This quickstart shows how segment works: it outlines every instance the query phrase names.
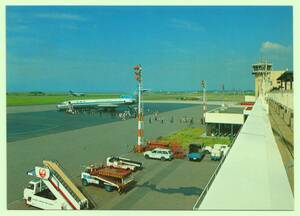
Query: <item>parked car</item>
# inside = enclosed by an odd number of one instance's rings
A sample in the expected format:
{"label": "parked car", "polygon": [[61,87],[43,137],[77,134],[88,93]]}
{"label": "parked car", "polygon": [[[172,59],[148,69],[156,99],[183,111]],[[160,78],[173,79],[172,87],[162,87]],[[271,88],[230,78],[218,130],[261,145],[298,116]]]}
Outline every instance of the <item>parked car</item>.
{"label": "parked car", "polygon": [[170,149],[157,148],[153,149],[154,150],[144,152],[144,155],[146,159],[152,158],[153,159],[159,159],[164,161],[167,160],[172,160],[173,158],[173,154]]}
{"label": "parked car", "polygon": [[202,160],[205,154],[203,150],[203,145],[201,144],[190,144],[189,147],[188,159],[191,161],[198,161]]}

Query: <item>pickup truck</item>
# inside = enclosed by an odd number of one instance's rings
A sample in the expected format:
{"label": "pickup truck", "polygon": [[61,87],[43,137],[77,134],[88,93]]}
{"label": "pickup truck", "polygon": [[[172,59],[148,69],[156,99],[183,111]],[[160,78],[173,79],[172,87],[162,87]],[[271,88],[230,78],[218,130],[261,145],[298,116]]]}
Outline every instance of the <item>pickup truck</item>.
{"label": "pickup truck", "polygon": [[95,184],[100,186],[104,188],[106,191],[111,192],[115,190],[117,190],[120,194],[127,191],[128,190],[134,186],[136,182],[134,181],[132,174],[131,176],[132,171],[118,168],[114,168],[103,166],[97,167],[93,166],[89,166],[85,168],[85,170],[81,174],[82,185],[84,186],[88,186],[90,184]]}

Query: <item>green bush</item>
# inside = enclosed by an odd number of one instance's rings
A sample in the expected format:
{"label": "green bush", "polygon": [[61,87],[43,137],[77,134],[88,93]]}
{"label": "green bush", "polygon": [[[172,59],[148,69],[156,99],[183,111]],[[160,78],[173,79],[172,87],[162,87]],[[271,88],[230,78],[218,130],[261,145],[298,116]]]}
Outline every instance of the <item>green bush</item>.
{"label": "green bush", "polygon": [[180,145],[185,149],[187,150],[190,143],[203,143],[204,146],[211,146],[215,144],[231,144],[231,142],[230,138],[226,137],[203,137],[201,136],[205,133],[204,128],[185,128],[174,133],[163,137],[159,137],[158,140],[165,141],[171,141],[176,142]]}

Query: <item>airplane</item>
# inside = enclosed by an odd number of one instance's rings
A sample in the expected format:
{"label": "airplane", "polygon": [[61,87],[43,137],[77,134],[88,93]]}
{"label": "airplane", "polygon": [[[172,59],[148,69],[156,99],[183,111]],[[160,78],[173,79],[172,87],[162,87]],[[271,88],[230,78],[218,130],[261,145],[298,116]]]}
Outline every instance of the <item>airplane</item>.
{"label": "airplane", "polygon": [[85,96],[85,94],[83,93],[78,93],[74,92],[71,90],[69,90],[69,93],[74,96],[78,97],[79,96]]}
{"label": "airplane", "polygon": [[135,104],[137,100],[134,98],[130,96],[121,96],[120,98],[108,99],[95,99],[77,100],[73,100],[65,101],[61,103],[56,106],[59,111],[63,111],[72,112],[75,110],[92,109],[101,109],[112,110],[118,107],[123,106],[129,106]]}

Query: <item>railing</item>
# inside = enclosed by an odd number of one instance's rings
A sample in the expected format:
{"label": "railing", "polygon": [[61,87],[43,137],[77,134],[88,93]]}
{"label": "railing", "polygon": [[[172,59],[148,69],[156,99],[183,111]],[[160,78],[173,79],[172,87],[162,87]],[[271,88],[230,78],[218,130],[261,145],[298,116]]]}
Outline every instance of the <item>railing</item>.
{"label": "railing", "polygon": [[[230,151],[232,146],[236,139],[238,135],[237,135],[232,142],[232,143],[229,149],[224,157],[223,156],[219,164],[215,170],[213,174],[209,180],[209,181],[201,193],[199,197],[193,207],[193,210],[197,210],[202,202],[210,187],[215,178],[219,171],[223,163]],[[242,127],[241,127],[238,133],[236,134],[239,134],[241,130]]]}
{"label": "railing", "polygon": [[280,104],[292,110],[293,110],[293,90],[287,90],[285,91],[281,90],[277,90],[279,91],[274,91],[267,93],[267,99],[272,100],[275,102]]}
{"label": "railing", "polygon": [[52,170],[51,171],[52,173],[57,179],[66,189],[73,197],[77,202],[80,202],[81,201],[77,194],[76,195],[73,191],[67,184],[64,180],[56,171]]}

